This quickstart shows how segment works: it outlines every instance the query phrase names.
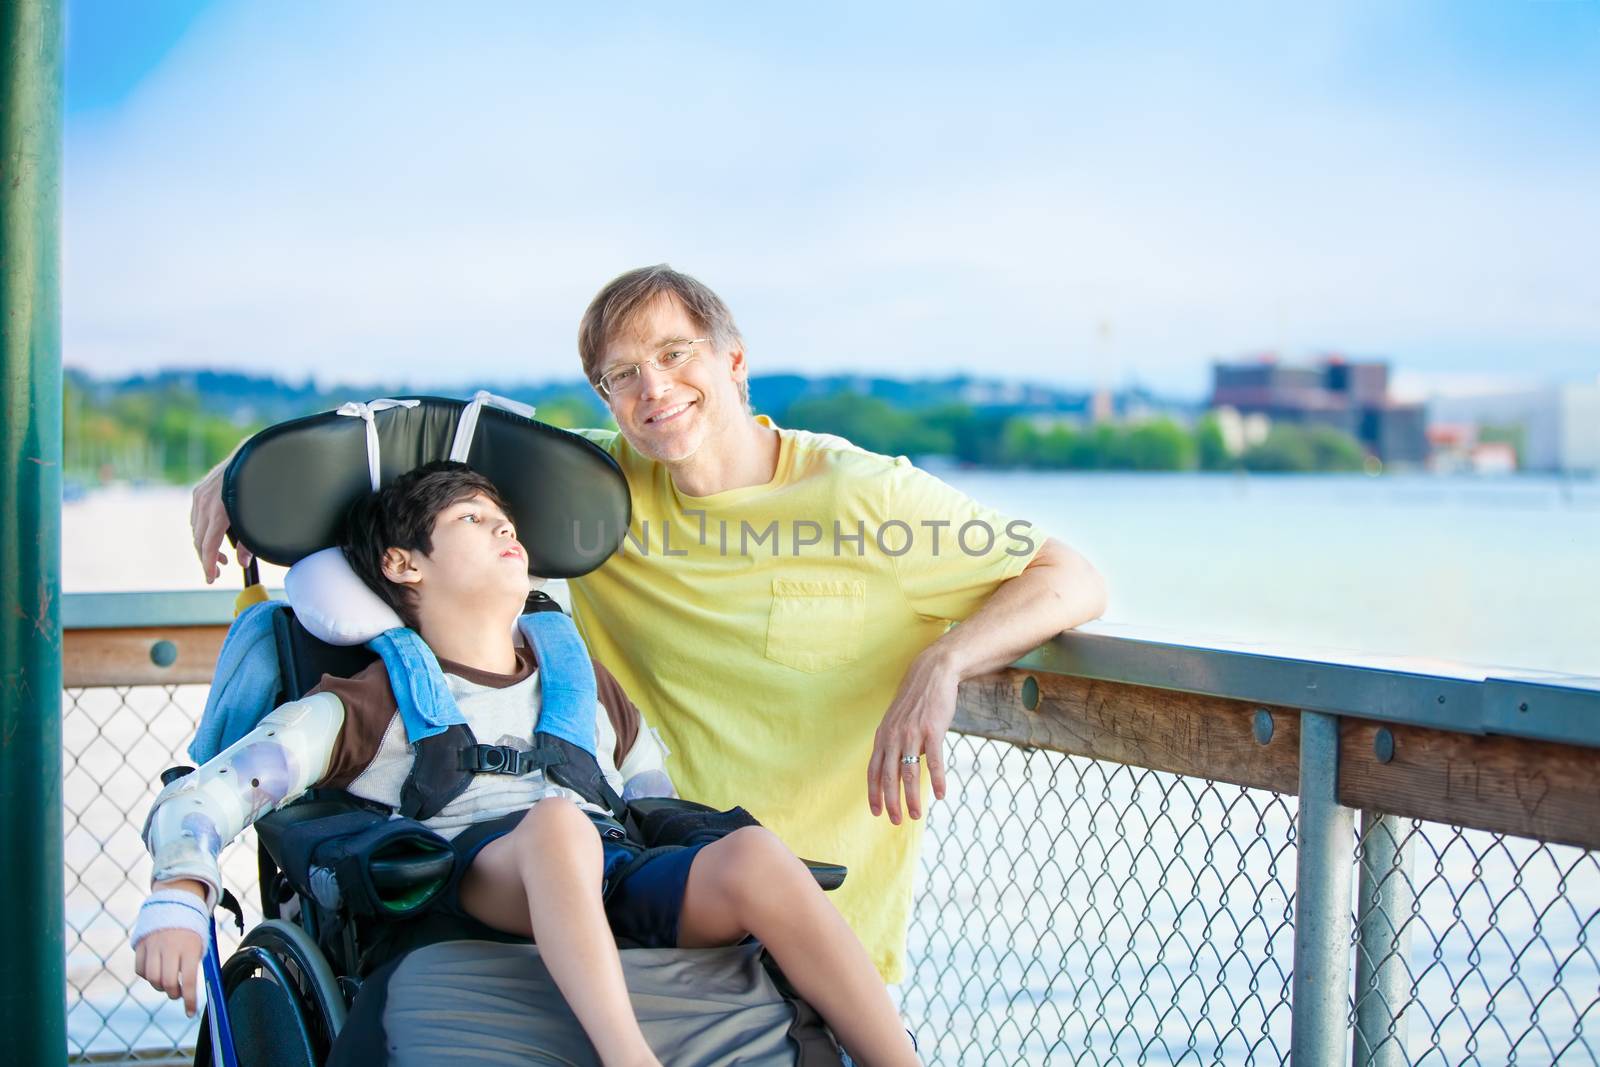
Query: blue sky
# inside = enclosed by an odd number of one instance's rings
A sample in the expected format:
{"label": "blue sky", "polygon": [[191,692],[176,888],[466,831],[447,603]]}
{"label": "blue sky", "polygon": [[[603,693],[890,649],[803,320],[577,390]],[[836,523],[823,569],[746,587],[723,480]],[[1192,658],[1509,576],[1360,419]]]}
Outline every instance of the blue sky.
{"label": "blue sky", "polygon": [[69,7],[65,360],[104,375],[163,366],[222,366],[331,380],[380,379],[439,385],[576,376],[575,325],[590,295],[614,273],[665,260],[710,282],[735,309],[757,370],[987,375],[1081,385],[1144,384],[1198,394],[1211,358],[1261,350],[1389,356],[1418,389],[1488,379],[1592,379],[1600,364],[1600,0],[1530,0],[1273,4],[1042,4],[580,5],[71,0]]}

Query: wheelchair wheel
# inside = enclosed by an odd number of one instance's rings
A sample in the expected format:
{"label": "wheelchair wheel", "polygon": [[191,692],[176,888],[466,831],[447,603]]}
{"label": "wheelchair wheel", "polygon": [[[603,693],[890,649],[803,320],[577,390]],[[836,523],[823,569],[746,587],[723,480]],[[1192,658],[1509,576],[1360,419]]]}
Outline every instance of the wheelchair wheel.
{"label": "wheelchair wheel", "polygon": [[[279,920],[267,920],[250,931],[222,967],[222,979],[239,1067],[317,1067],[324,1062],[334,1038],[344,1023],[346,1008],[336,977],[312,939],[298,926]],[[209,1010],[203,1019],[195,1061],[196,1067],[212,1067]]]}

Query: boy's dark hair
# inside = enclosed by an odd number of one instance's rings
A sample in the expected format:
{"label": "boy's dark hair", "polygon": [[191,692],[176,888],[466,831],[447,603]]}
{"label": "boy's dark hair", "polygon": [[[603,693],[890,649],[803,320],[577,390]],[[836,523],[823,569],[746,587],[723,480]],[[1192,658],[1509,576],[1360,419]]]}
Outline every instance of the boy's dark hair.
{"label": "boy's dark hair", "polygon": [[452,504],[481,494],[509,514],[509,510],[501,494],[487,478],[461,462],[438,461],[413,469],[378,491],[365,494],[352,505],[346,517],[340,547],[355,573],[413,629],[417,624],[414,588],[389,581],[383,574],[382,562],[387,549],[398,548],[432,554],[432,534],[438,515]]}

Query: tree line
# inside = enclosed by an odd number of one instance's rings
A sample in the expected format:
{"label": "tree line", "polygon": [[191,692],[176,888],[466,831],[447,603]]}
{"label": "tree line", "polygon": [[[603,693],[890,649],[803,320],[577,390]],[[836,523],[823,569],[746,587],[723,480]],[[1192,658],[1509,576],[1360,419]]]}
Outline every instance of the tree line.
{"label": "tree line", "polygon": [[1265,438],[1235,453],[1229,450],[1218,418],[1207,413],[1188,427],[1166,416],[1137,422],[1082,424],[1040,415],[980,409],[958,403],[914,411],[898,410],[876,397],[844,393],[796,400],[779,420],[781,425],[840,435],[867,449],[892,455],[943,456],[971,465],[1033,469],[1134,471],[1239,470],[1266,472],[1360,471],[1366,462],[1366,452],[1354,438],[1333,428],[1272,424]]}
{"label": "tree line", "polygon": [[[1352,438],[1331,428],[1273,424],[1265,438],[1235,453],[1228,449],[1219,420],[1208,414],[1187,425],[1168,417],[1118,423],[1089,423],[1069,416],[948,402],[919,407],[898,406],[876,396],[845,390],[822,395],[805,395],[772,404],[768,411],[779,425],[842,436],[866,449],[886,454],[945,458],[967,465],[1046,470],[1174,471],[1356,471],[1367,461],[1363,448]],[[99,383],[71,372],[64,383],[64,458],[68,480],[79,484],[121,480],[188,484],[198,479],[247,435],[281,419],[326,409],[351,396],[386,394],[382,389],[324,395],[305,391],[288,399],[280,392],[274,402],[221,404],[181,379],[150,380],[136,385]],[[576,387],[548,387],[529,397],[543,420],[566,428],[611,424],[599,402]]]}

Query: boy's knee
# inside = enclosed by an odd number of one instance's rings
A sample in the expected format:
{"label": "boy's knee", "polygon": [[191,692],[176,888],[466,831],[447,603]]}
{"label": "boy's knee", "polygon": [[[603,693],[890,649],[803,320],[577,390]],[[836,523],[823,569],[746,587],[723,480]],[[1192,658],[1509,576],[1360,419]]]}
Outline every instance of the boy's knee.
{"label": "boy's knee", "polygon": [[568,798],[554,797],[538,801],[525,814],[516,831],[525,842],[546,851],[554,849],[587,850],[591,845],[598,851],[599,838],[590,820],[578,806]]}
{"label": "boy's knee", "polygon": [[706,848],[716,856],[717,883],[723,893],[732,900],[755,903],[772,901],[778,894],[774,892],[803,874],[809,879],[809,874],[778,837],[765,827],[745,827],[732,832]]}
{"label": "boy's knee", "polygon": [[770,863],[774,860],[788,858],[788,849],[773,832],[762,826],[746,826],[735,830],[719,840],[717,845],[733,856],[751,864]]}

